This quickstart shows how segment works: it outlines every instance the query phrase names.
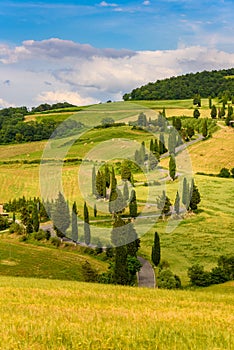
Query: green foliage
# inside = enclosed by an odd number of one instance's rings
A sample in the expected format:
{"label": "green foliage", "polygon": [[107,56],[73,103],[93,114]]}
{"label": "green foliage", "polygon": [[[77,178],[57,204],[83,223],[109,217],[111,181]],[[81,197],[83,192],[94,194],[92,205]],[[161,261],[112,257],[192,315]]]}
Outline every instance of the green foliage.
{"label": "green foliage", "polygon": [[54,228],[56,232],[58,237],[64,237],[68,228],[70,224],[70,219],[69,208],[67,203],[64,198],[63,194],[60,191],[55,201],[52,214],[52,218],[54,226]]}
{"label": "green foliage", "polygon": [[136,218],[137,216],[137,205],[136,194],[135,190],[132,190],[130,198],[129,207],[129,212],[131,217]]}
{"label": "green foliage", "polygon": [[78,212],[76,202],[74,202],[72,208],[72,240],[75,242],[79,241],[78,240],[78,229],[77,216]]}
{"label": "green foliage", "polygon": [[169,174],[172,180],[174,181],[176,177],[176,163],[175,156],[173,155],[170,156],[169,167]]}
{"label": "green foliage", "polygon": [[93,269],[90,263],[86,260],[85,263],[82,264],[82,268],[83,280],[86,282],[96,282],[98,277],[98,276],[97,272]]}
{"label": "green foliage", "polygon": [[180,211],[180,196],[177,190],[174,206],[174,209],[177,215],[179,215]]}
{"label": "green foliage", "polygon": [[160,212],[164,215],[169,215],[169,214],[171,210],[171,204],[170,200],[166,195],[165,191],[163,191],[161,196],[157,196],[159,197],[156,199],[158,209],[162,211]]}
{"label": "green foliage", "polygon": [[34,232],[38,232],[40,224],[39,221],[38,209],[36,204],[35,203],[33,207],[32,218],[32,223]]}
{"label": "green foliage", "polygon": [[202,128],[202,136],[206,138],[208,134],[207,119],[204,119],[203,125]]}
{"label": "green foliage", "polygon": [[215,105],[212,105],[211,112],[211,118],[214,119],[217,117],[217,109]]}
{"label": "green foliage", "polygon": [[155,266],[158,266],[160,262],[161,256],[160,240],[159,236],[157,232],[155,232],[154,237],[154,243],[152,247],[151,258]]}
{"label": "green foliage", "polygon": [[195,119],[198,119],[200,117],[200,113],[198,109],[196,109],[198,108],[194,109],[193,115]]}
{"label": "green foliage", "polygon": [[84,206],[84,236],[85,244],[88,245],[90,244],[91,236],[90,231],[89,218],[89,214],[88,209],[85,201]]}
{"label": "green foliage", "polygon": [[164,270],[160,270],[158,275],[157,278],[157,284],[158,288],[165,289],[177,289],[181,287],[181,282],[178,276],[173,274],[171,270],[167,269],[162,269]]}
{"label": "green foliage", "polygon": [[191,285],[204,287],[208,286],[212,284],[219,284],[233,279],[234,277],[234,256],[227,257],[225,256],[220,256],[218,260],[218,266],[215,267],[209,272],[204,271],[204,267],[200,265],[195,265],[191,266],[188,270],[188,277],[189,275]]}
{"label": "green foliage", "polygon": [[126,181],[124,182],[123,193],[123,197],[126,202],[129,200],[129,195],[128,182]]}
{"label": "green foliage", "polygon": [[191,210],[195,210],[197,209],[197,205],[199,204],[201,200],[199,191],[193,180],[192,182],[191,189],[191,193],[190,191],[191,195],[190,202],[189,206]]}
{"label": "green foliage", "polygon": [[4,230],[8,228],[9,226],[8,219],[0,215],[0,230]]}
{"label": "green foliage", "polygon": [[13,225],[12,223],[9,229],[9,233],[15,233],[19,235],[22,235],[24,231],[23,228],[23,226],[17,223],[13,223]]}
{"label": "green foliage", "polygon": [[209,72],[205,71],[197,73],[192,73],[176,77],[159,80],[154,83],[150,83],[139,88],[134,89],[129,93],[124,95],[124,100],[168,100],[187,99],[194,96],[194,104],[199,106],[200,96],[204,98],[212,97],[216,97],[221,94],[222,96],[224,91],[233,91],[234,87],[234,79],[226,79],[226,76],[234,76],[234,68],[226,70],[214,71]]}
{"label": "green foliage", "polygon": [[220,177],[225,178],[229,178],[230,176],[230,171],[226,168],[225,167],[221,169],[219,174],[217,175]]}
{"label": "green foliage", "polygon": [[131,175],[132,176],[131,172],[131,168],[129,163],[131,163],[127,160],[123,160],[122,164],[121,165],[121,179],[124,181],[129,181],[130,183],[131,179]]}

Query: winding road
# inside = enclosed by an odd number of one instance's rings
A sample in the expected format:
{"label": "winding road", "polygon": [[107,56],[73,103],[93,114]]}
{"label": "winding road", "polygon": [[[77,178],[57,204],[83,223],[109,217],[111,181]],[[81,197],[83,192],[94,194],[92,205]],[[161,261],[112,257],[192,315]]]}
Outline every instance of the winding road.
{"label": "winding road", "polygon": [[157,287],[156,286],[156,283],[154,270],[150,263],[146,260],[143,258],[138,256],[138,259],[142,265],[142,267],[138,274],[138,287],[153,288]]}

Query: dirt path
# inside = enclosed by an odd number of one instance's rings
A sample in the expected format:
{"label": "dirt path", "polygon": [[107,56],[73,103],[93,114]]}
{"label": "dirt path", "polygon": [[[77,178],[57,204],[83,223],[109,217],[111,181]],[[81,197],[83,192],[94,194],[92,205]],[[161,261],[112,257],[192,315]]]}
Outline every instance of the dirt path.
{"label": "dirt path", "polygon": [[142,266],[142,267],[138,274],[138,287],[155,288],[156,284],[155,281],[155,274],[153,269],[150,263],[146,260],[141,257],[138,257],[138,260],[141,262]]}

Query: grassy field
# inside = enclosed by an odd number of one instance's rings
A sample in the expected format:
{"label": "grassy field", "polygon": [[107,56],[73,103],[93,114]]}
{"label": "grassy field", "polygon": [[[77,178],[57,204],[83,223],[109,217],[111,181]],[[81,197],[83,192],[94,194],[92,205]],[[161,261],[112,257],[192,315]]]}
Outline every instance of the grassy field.
{"label": "grassy field", "polygon": [[74,246],[65,249],[55,248],[50,244],[44,245],[46,244],[40,245],[27,244],[24,242],[19,242],[18,238],[4,234],[0,234],[0,275],[3,276],[31,277],[66,280],[84,281],[84,277],[82,271],[82,264],[87,260],[97,272],[101,272],[107,270],[107,264],[88,255],[83,253],[83,248],[79,247],[75,248]]}
{"label": "grassy field", "polygon": [[[202,172],[209,173],[218,174],[223,167],[230,169],[234,167],[234,158],[233,145],[234,129],[227,127],[223,127],[213,134],[212,137],[207,140],[198,143],[188,147],[188,151],[191,159],[192,167],[194,172]],[[165,167],[168,167],[168,159],[163,159],[160,164]],[[178,162],[183,163],[183,152],[178,157]]]}
{"label": "grassy field", "polygon": [[[181,277],[183,284],[188,283],[187,268],[193,264],[198,263],[204,265],[207,270],[217,265],[217,258],[221,255],[233,254],[234,238],[233,219],[234,221],[233,186],[233,179],[228,179],[214,178],[203,176],[195,176],[195,182],[199,189],[201,197],[198,214],[189,215],[185,220],[181,221],[172,233],[167,233],[166,229],[168,222],[159,221],[152,229],[141,238],[141,244],[140,253],[149,259],[151,256],[151,248],[153,243],[154,231],[157,230],[161,240],[162,258],[169,262],[172,270]],[[174,204],[176,192],[178,188],[178,184],[176,180],[173,184],[168,184],[167,191],[169,197]],[[145,187],[138,188],[137,199],[145,198]]]}
{"label": "grassy field", "polygon": [[135,349],[148,350],[166,350],[170,349],[181,350],[212,350],[217,349],[224,350],[231,350],[234,346],[233,333],[234,295],[233,291],[234,285],[231,283],[201,291],[179,291],[149,290],[115,286],[98,285],[75,282],[56,281],[35,279],[0,277],[1,297],[0,302],[1,312],[0,349],[5,350],[42,350],[46,349],[56,350],[69,349],[94,350],[98,349],[129,350]]}

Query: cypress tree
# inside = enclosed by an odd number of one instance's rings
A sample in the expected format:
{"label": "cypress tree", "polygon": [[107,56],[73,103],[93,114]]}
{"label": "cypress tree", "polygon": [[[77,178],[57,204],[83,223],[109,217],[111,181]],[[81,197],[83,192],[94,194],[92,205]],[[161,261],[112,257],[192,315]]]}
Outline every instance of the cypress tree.
{"label": "cypress tree", "polygon": [[105,179],[102,173],[98,170],[96,177],[96,192],[99,197],[103,197],[103,181],[104,183],[103,179],[103,177],[105,181]]}
{"label": "cypress tree", "polygon": [[79,241],[78,240],[78,229],[77,216],[78,212],[76,202],[74,202],[72,208],[72,240],[75,242]]}
{"label": "cypress tree", "polygon": [[85,244],[88,245],[90,244],[91,236],[90,231],[89,218],[89,214],[88,209],[85,201],[84,206],[84,236]]}
{"label": "cypress tree", "polygon": [[96,219],[97,215],[97,208],[95,203],[94,205],[94,216]]}
{"label": "cypress tree", "polygon": [[121,179],[124,181],[131,181],[131,173],[130,162],[126,160],[124,160],[121,165]]}
{"label": "cypress tree", "polygon": [[176,177],[176,165],[175,156],[173,155],[170,156],[169,167],[169,172],[170,176],[172,179],[174,181]]}
{"label": "cypress tree", "polygon": [[129,208],[130,216],[134,218],[138,217],[137,216],[137,205],[136,194],[135,190],[132,190],[130,198]]}
{"label": "cypress tree", "polygon": [[105,164],[105,176],[106,184],[106,188],[109,188],[110,186],[110,173],[109,168],[107,164]]}
{"label": "cypress tree", "polygon": [[128,182],[125,181],[124,183],[123,192],[123,196],[125,201],[127,202],[129,199],[129,195]]}
{"label": "cypress tree", "polygon": [[55,199],[54,209],[52,213],[52,219],[54,224],[54,228],[56,232],[58,237],[63,237],[66,235],[66,231],[68,228],[70,224],[70,218],[69,209],[67,203],[64,198],[64,197],[60,191],[56,200]]}
{"label": "cypress tree", "polygon": [[202,133],[203,137],[207,137],[208,133],[207,119],[204,119],[204,121],[202,127]]}
{"label": "cypress tree", "polygon": [[156,267],[157,266],[158,266],[160,262],[161,256],[160,240],[159,236],[157,232],[155,232],[154,239],[154,243],[152,247],[151,257],[152,261]]}
{"label": "cypress tree", "polygon": [[186,176],[183,180],[183,189],[182,198],[182,202],[186,208],[188,205],[188,195],[189,197],[188,190],[188,184]]}
{"label": "cypress tree", "polygon": [[160,133],[159,146],[159,151],[160,155],[166,153],[167,151],[167,147],[166,149],[164,135],[163,133]]}
{"label": "cypress tree", "polygon": [[198,109],[196,109],[198,108],[194,109],[193,116],[196,120],[197,119],[200,117],[200,113]]}
{"label": "cypress tree", "polygon": [[114,222],[113,227],[113,229],[111,233],[111,239],[112,243],[115,247],[115,252],[113,272],[113,279],[115,284],[125,285],[129,284],[129,276],[127,258],[126,236],[127,230],[126,232],[127,227],[121,217],[117,215]]}
{"label": "cypress tree", "polygon": [[214,119],[217,117],[217,109],[215,105],[212,105],[211,112],[211,118]]}
{"label": "cypress tree", "polygon": [[199,204],[201,200],[199,191],[193,180],[191,188],[191,195],[190,202],[189,206],[191,210],[195,210],[197,209],[197,205]]}
{"label": "cypress tree", "polygon": [[145,144],[144,140],[141,145],[140,152],[140,164],[143,165],[146,157]]}
{"label": "cypress tree", "polygon": [[213,108],[212,107],[212,99],[209,95],[209,109]]}
{"label": "cypress tree", "polygon": [[179,215],[180,211],[180,197],[178,191],[177,192],[174,205],[174,209],[177,215]]}
{"label": "cypress tree", "polygon": [[106,180],[105,176],[103,176],[102,187],[102,197],[105,198],[106,198]]}
{"label": "cypress tree", "polygon": [[34,232],[38,232],[39,230],[39,225],[40,227],[39,220],[37,205],[35,203],[33,207],[32,218],[32,223]]}
{"label": "cypress tree", "polygon": [[233,115],[233,107],[230,105],[228,105],[228,109],[227,116],[230,117]]}
{"label": "cypress tree", "polygon": [[152,138],[150,141],[150,150],[153,154],[154,150],[154,144]]}
{"label": "cypress tree", "polygon": [[96,171],[94,166],[93,165],[92,172],[92,194],[95,195],[96,195]]}
{"label": "cypress tree", "polygon": [[127,246],[127,255],[134,256],[132,257],[137,257],[137,252],[140,246],[140,240],[137,235],[136,231],[133,224],[129,222],[126,227],[127,227],[127,240],[126,238]]}
{"label": "cypress tree", "polygon": [[157,160],[156,155],[154,155],[150,152],[148,161],[149,169],[149,170],[153,170],[157,167],[158,163],[158,158]]}

